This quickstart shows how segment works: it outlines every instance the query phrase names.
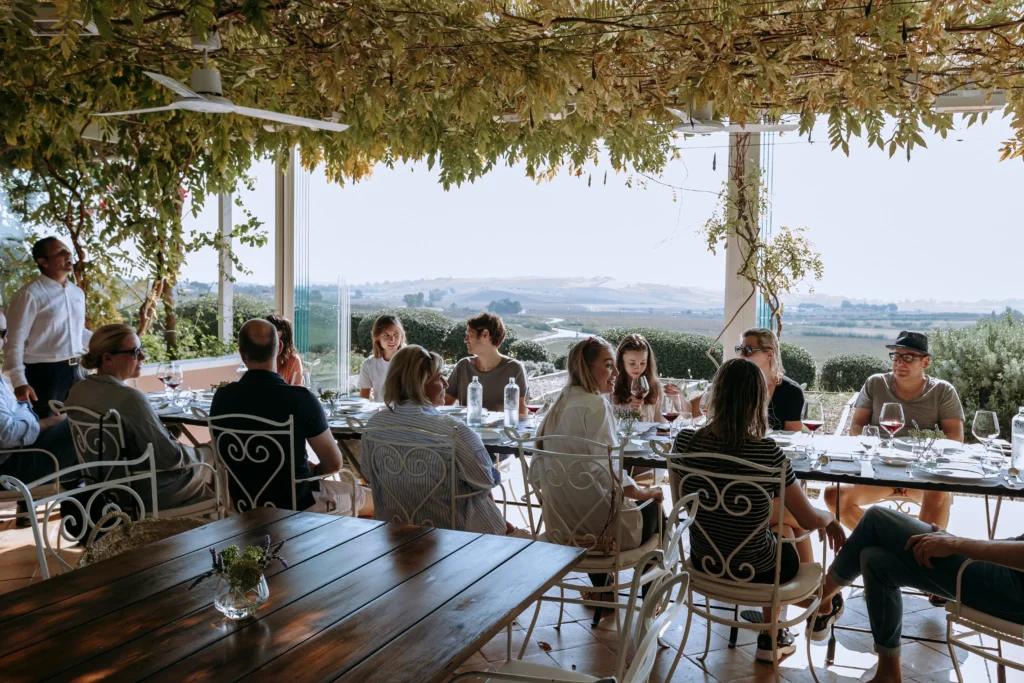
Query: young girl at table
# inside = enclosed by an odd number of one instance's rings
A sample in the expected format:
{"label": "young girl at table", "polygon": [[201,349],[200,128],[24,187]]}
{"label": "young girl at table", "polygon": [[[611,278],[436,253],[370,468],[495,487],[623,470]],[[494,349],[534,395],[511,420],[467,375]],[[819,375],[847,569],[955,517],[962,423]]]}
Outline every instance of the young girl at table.
{"label": "young girl at table", "polygon": [[381,401],[383,397],[383,388],[391,359],[399,350],[406,346],[406,335],[400,319],[394,315],[382,315],[375,320],[371,333],[373,344],[373,355],[363,362],[358,381],[360,396],[366,400],[372,398],[377,401]]}
{"label": "young girl at table", "polygon": [[[660,423],[665,420],[659,409],[659,404],[662,394],[662,388],[657,373],[657,364],[653,350],[647,340],[641,334],[629,334],[622,339],[617,348],[615,359],[617,375],[611,397],[612,405],[621,408],[630,408],[641,412],[642,421]],[[641,377],[645,378],[649,388],[647,393],[642,399],[633,395],[632,391],[633,385]]]}

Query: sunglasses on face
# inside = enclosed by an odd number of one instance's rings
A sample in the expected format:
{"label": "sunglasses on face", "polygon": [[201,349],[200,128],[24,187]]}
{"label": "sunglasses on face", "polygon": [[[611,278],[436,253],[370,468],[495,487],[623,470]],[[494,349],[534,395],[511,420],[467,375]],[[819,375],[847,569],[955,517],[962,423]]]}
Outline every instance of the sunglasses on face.
{"label": "sunglasses on face", "polygon": [[747,345],[745,346],[738,346],[734,347],[734,351],[738,354],[743,357],[750,357],[755,353],[760,351],[764,351],[764,349],[757,347],[752,347]]}
{"label": "sunglasses on face", "polygon": [[111,355],[132,354],[133,360],[138,360],[140,356],[145,351],[141,345],[132,349],[122,350],[111,352]]}
{"label": "sunglasses on face", "polygon": [[7,334],[8,330],[6,329],[0,329],[0,340],[2,340],[6,339]]}
{"label": "sunglasses on face", "polygon": [[891,352],[889,355],[890,360],[894,362],[899,361],[905,364],[909,365],[913,363],[917,360],[924,357],[915,354],[899,353]]}

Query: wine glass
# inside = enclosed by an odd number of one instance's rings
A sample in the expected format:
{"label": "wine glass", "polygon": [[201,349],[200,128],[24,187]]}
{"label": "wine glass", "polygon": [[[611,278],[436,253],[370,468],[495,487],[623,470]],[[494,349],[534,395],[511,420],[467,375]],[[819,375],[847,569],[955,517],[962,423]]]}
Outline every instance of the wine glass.
{"label": "wine glass", "polygon": [[171,375],[171,363],[163,362],[157,366],[156,378],[164,384],[165,399],[171,399],[171,392],[167,385],[167,381]]}
{"label": "wine glass", "polygon": [[180,389],[175,392],[173,403],[177,408],[183,412],[187,412],[187,409],[191,407],[193,402],[194,396],[189,387],[188,389]]}
{"label": "wine glass", "polygon": [[809,447],[809,454],[817,453],[814,444],[814,436],[817,430],[824,425],[824,412],[823,403],[816,401],[805,401],[802,411],[802,420],[803,426],[807,428],[811,435]]}
{"label": "wine glass", "polygon": [[183,372],[180,366],[176,362],[171,362],[168,372],[164,381],[166,386],[168,389],[168,398],[173,398],[174,392],[183,382]]}
{"label": "wine glass", "polygon": [[905,418],[903,408],[900,403],[884,403],[879,416],[879,426],[883,428],[889,435],[888,447],[891,456],[893,449],[893,441],[895,434],[899,432],[905,425]]}
{"label": "wine glass", "polygon": [[680,395],[672,396],[667,394],[663,394],[659,403],[659,410],[664,418],[669,424],[669,433],[674,437],[676,430],[675,423],[681,412],[679,403],[680,399]]}
{"label": "wine glass", "polygon": [[706,422],[708,418],[708,415],[711,402],[710,397],[710,392],[706,391],[701,394],[699,406],[702,417],[704,422]]}
{"label": "wine glass", "polygon": [[635,398],[643,401],[649,393],[650,389],[648,381],[644,375],[642,375],[632,379],[631,386],[631,395]]}
{"label": "wine glass", "polygon": [[862,445],[866,452],[865,457],[869,458],[875,454],[875,451],[881,441],[880,432],[879,427],[872,425],[868,425],[863,428],[860,439]]}
{"label": "wine glass", "polygon": [[984,445],[986,452],[990,447],[992,441],[999,436],[1000,432],[997,415],[994,411],[978,410],[975,415],[972,426],[972,433],[977,440]]}
{"label": "wine glass", "polygon": [[542,409],[544,404],[542,398],[543,395],[539,387],[533,383],[529,383],[525,398],[526,407],[529,412],[530,416],[536,419],[538,412]]}

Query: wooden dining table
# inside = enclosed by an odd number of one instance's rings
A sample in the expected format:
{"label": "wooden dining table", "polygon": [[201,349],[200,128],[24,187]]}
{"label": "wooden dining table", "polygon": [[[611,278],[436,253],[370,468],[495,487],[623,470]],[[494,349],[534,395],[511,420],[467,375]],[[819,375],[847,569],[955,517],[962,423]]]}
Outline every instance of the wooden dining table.
{"label": "wooden dining table", "polygon": [[[22,681],[286,681],[403,682],[443,680],[572,569],[584,553],[579,549],[528,540],[260,507],[4,595],[0,605],[0,681]],[[206,580],[190,591],[191,582],[211,567],[210,549],[261,544],[268,534],[275,543],[283,540],[287,569],[276,563],[266,571],[271,596],[253,618],[235,621],[225,618],[213,605],[216,579]]]}

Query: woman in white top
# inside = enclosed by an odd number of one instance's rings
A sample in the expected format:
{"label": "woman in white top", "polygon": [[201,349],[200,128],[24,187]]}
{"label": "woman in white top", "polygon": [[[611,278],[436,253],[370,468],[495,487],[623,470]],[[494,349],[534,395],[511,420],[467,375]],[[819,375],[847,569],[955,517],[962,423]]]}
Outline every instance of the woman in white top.
{"label": "woman in white top", "polygon": [[[608,342],[599,337],[590,337],[572,347],[567,359],[569,384],[561,393],[537,431],[540,436],[554,435],[579,437],[613,446],[617,444],[615,419],[610,405],[605,396],[613,390],[616,375],[614,351]],[[578,511],[584,519],[564,519],[565,524],[575,528],[575,534],[605,535],[606,521],[609,517],[612,498],[607,465],[595,460],[588,472],[596,478],[590,485],[582,488],[570,486],[545,489],[535,462],[531,467],[531,482],[555,510]],[[617,545],[620,551],[629,550],[640,546],[658,531],[663,493],[660,488],[640,488],[627,473],[620,472],[624,499],[620,517]],[[602,455],[607,449],[553,439],[542,444],[544,448],[558,452]],[[590,575],[595,586],[605,585],[605,574]],[[635,501],[653,501],[638,511]],[[550,531],[557,522],[545,519]]]}
{"label": "woman in white top", "polygon": [[396,315],[380,315],[375,321],[372,329],[373,349],[373,356],[365,360],[362,365],[358,382],[361,398],[368,399],[372,398],[377,401],[382,401],[383,388],[390,361],[397,351],[406,346],[406,335],[400,319]]}

